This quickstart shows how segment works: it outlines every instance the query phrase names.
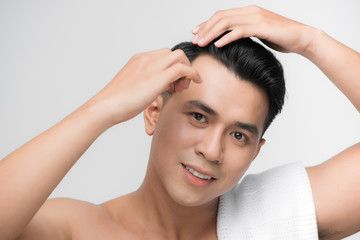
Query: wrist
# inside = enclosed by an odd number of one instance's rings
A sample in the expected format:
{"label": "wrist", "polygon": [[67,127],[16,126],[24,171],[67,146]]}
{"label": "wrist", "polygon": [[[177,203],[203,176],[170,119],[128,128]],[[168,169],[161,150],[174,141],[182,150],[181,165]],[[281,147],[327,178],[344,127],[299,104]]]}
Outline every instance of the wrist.
{"label": "wrist", "polygon": [[320,29],[315,28],[308,26],[304,29],[304,41],[302,50],[299,54],[311,60],[312,59],[316,56],[321,43],[321,39],[326,35],[325,32]]}
{"label": "wrist", "polygon": [[95,99],[91,99],[83,105],[78,109],[77,108],[76,113],[84,118],[84,121],[88,122],[93,126],[94,130],[98,131],[100,134],[108,129],[114,125],[116,124],[112,122],[110,118],[107,110],[110,107],[107,107],[105,103],[96,101]]}

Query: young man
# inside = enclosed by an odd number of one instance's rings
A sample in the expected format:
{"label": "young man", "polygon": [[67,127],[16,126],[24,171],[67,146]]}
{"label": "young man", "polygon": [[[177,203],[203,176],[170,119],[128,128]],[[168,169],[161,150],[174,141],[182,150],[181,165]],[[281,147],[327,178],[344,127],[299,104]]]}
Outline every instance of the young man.
{"label": "young man", "polygon": [[[340,239],[360,230],[360,192],[358,186],[360,180],[359,169],[360,144],[355,145],[320,165],[306,169],[293,165],[271,171],[253,179],[247,179],[241,187],[235,186],[260,150],[265,142],[262,138],[271,107],[271,100],[268,92],[234,70],[210,54],[201,54],[193,59],[180,50],[163,49],[151,52],[135,55],[109,84],[94,97],[62,121],[6,157],[0,163],[0,239],[236,239],[240,237],[246,239],[316,239],[317,229],[321,239]],[[360,54],[342,45],[320,31],[282,17],[258,7],[250,7],[221,11],[194,29],[193,43],[203,48],[220,35],[214,46],[221,48],[243,37],[257,37],[276,50],[301,54],[316,64],[360,111],[360,77]],[[143,183],[139,189],[133,193],[107,202],[99,206],[70,199],[57,199],[46,201],[51,192],[83,153],[99,135],[112,126],[130,119],[143,111],[145,120],[146,132],[153,137],[147,173]],[[161,94],[170,88],[175,93],[165,98]]]}

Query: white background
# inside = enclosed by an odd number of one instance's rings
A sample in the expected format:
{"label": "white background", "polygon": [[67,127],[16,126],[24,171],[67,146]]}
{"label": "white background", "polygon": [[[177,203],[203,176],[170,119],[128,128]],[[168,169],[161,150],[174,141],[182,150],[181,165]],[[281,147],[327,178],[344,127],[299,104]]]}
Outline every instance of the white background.
{"label": "white background", "polygon": [[[109,82],[133,54],[165,47],[169,48],[179,42],[192,40],[191,30],[198,24],[208,18],[217,10],[256,4],[290,18],[322,29],[335,38],[360,52],[360,2],[355,0],[349,1],[310,0],[296,1],[267,0],[257,1],[184,0],[180,1],[161,0],[103,1],[50,1],[0,0],[0,159],[72,112]],[[360,131],[360,117],[354,107],[326,78],[318,69],[307,60],[294,54],[276,54],[283,64],[287,81],[287,100],[283,111],[266,134],[267,143],[249,171],[256,172],[293,161],[301,161],[307,166],[321,163],[347,147],[359,141]],[[135,190],[142,182],[146,167],[151,138],[145,134],[142,115],[134,119],[114,127],[103,134],[82,157],[54,191],[51,197],[69,197],[99,203]],[[360,235],[348,239],[358,239]]]}

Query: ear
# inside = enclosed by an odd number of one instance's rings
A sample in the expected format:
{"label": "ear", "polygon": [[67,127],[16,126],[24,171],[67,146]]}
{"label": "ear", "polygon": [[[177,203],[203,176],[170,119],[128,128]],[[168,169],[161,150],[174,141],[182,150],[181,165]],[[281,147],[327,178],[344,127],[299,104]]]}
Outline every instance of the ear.
{"label": "ear", "polygon": [[150,136],[152,136],[155,130],[156,124],[159,117],[160,111],[162,110],[163,102],[163,98],[160,94],[144,111],[144,117],[145,127],[146,133]]}
{"label": "ear", "polygon": [[253,160],[256,158],[260,151],[263,145],[265,144],[266,140],[263,138],[262,138],[259,143],[257,149],[257,150],[254,156]]}

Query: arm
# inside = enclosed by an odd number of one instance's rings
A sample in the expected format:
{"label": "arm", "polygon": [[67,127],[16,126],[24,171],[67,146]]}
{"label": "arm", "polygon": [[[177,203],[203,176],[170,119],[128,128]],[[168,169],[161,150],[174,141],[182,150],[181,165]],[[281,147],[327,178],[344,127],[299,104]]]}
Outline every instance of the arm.
{"label": "arm", "polygon": [[[327,76],[347,97],[359,112],[360,110],[360,54],[336,41],[320,30],[304,25],[255,6],[250,6],[243,8],[226,10],[218,12],[193,30],[194,37],[192,41],[200,46],[205,45],[225,32],[230,31],[215,43],[216,47],[221,47],[237,39],[244,37],[258,37],[266,44],[276,50],[284,52],[295,52],[307,58],[320,68]],[[312,186],[320,235],[327,239],[338,239],[352,234],[360,230],[360,144],[357,144],[322,164],[307,169]]]}
{"label": "arm", "polygon": [[[319,236],[325,239],[341,239],[354,233],[360,231],[360,190],[359,186],[360,182],[360,144],[358,143],[327,161],[317,166],[307,168],[313,192],[319,229]],[[316,30],[313,34],[314,40],[303,55],[317,65],[327,76],[347,97],[360,113],[360,54],[334,40],[321,31]]]}
{"label": "arm", "polygon": [[328,77],[351,101],[358,111],[360,111],[360,94],[357,93],[360,88],[360,54],[333,39],[320,30],[311,27],[291,20],[255,6],[248,6],[250,7],[220,11],[213,15],[210,19],[196,27],[193,31],[195,35],[192,41],[200,46],[204,46],[217,37],[227,31],[231,31],[215,43],[216,47],[221,47],[237,39],[245,37],[257,37],[274,49],[283,52],[292,52],[300,54],[307,58],[320,68]]}
{"label": "arm", "polygon": [[[41,236],[47,239],[63,239],[69,236],[65,226],[61,225],[61,221],[57,223],[55,211],[49,211],[49,204],[40,214],[35,215],[56,186],[80,157],[99,135],[112,126],[127,120],[135,116],[148,106],[159,94],[168,89],[169,85],[176,81],[176,90],[180,91],[189,86],[189,80],[177,80],[189,75],[196,82],[200,81],[197,73],[191,66],[183,51],[172,51],[168,49],[164,49],[151,52],[135,55],[104,89],[82,106],[63,120],[51,128],[24,145],[3,159],[0,164],[0,239],[14,239],[22,233],[27,225],[29,233]],[[20,239],[28,239],[23,234]],[[46,234],[51,231],[53,235]]]}

